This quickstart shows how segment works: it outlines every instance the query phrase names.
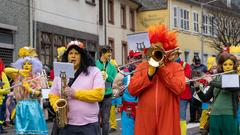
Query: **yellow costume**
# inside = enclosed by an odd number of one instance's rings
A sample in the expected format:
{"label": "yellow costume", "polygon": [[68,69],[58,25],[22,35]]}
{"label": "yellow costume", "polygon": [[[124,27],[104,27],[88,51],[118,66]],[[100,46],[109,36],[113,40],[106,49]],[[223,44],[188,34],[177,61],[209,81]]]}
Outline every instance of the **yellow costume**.
{"label": "yellow costume", "polygon": [[0,92],[0,107],[2,104],[4,99],[4,95],[8,94],[10,91],[11,90],[3,90],[9,88],[10,86],[10,84],[6,75],[3,71],[1,77],[2,78],[2,82],[5,84],[1,87]]}
{"label": "yellow costume", "polygon": [[[110,115],[110,128],[112,129],[116,129],[117,127],[116,115],[115,108],[116,110],[115,105],[113,105],[111,106]],[[115,59],[111,59],[110,63],[112,64],[117,68],[118,67],[117,63]]]}

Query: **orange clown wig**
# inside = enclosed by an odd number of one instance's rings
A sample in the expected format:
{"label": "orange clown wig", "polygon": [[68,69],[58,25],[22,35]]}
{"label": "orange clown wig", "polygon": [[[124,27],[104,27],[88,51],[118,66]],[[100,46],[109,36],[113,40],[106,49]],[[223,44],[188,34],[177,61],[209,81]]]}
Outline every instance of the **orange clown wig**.
{"label": "orange clown wig", "polygon": [[169,51],[174,50],[178,48],[177,43],[176,35],[176,31],[168,31],[167,27],[165,26],[167,25],[161,24],[159,25],[154,25],[150,26],[147,30],[148,32],[151,45],[153,46],[161,44],[161,45],[166,52]]}

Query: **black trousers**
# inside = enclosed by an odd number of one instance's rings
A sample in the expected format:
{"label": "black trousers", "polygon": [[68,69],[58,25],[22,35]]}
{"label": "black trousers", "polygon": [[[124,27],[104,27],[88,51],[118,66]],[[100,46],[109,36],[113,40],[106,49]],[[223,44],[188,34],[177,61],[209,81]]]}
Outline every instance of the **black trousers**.
{"label": "black trousers", "polygon": [[100,135],[100,127],[98,123],[99,122],[94,122],[96,123],[91,123],[86,125],[80,126],[71,125],[67,125],[62,129],[60,129],[59,135]]}
{"label": "black trousers", "polygon": [[57,125],[56,121],[56,117],[53,122],[53,126],[52,130],[51,135],[59,135],[60,129]]}
{"label": "black trousers", "polygon": [[202,103],[193,97],[190,103],[190,120],[191,122],[195,122],[199,121],[199,120],[201,116],[201,114],[202,110],[201,112],[202,108],[201,110],[202,104]]}
{"label": "black trousers", "polygon": [[112,98],[110,95],[109,97],[105,97],[102,102],[99,102],[100,109],[99,120],[100,122],[98,123],[103,122],[101,123],[102,125],[102,135],[108,135],[109,133],[109,127],[110,111],[112,103]]}

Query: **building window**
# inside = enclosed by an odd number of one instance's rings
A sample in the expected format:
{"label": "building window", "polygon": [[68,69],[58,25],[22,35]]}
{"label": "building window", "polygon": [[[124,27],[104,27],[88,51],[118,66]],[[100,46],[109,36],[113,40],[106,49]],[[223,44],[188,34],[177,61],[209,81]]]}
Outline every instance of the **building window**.
{"label": "building window", "polygon": [[55,61],[57,60],[57,48],[63,46],[65,46],[64,40],[64,36],[60,35],[53,35],[52,45],[53,44],[52,50],[53,54],[51,55],[53,55],[53,59],[50,60]]}
{"label": "building window", "polygon": [[121,19],[121,26],[122,28],[126,28],[126,6],[121,4],[121,9],[120,13]]}
{"label": "building window", "polygon": [[214,36],[214,32],[213,21],[214,21],[213,16],[203,15],[203,21],[202,19],[203,23],[203,34],[208,35]]}
{"label": "building window", "polygon": [[108,40],[109,47],[110,45],[112,48],[112,58],[115,59],[115,50],[114,39],[109,37]]}
{"label": "building window", "polygon": [[178,16],[177,7],[174,7],[174,13],[173,11],[174,21],[174,27],[177,28],[178,27],[178,23],[177,19],[178,21]]}
{"label": "building window", "polygon": [[40,56],[40,60],[41,60],[43,65],[45,65],[50,66],[53,61],[51,58],[52,50],[51,52],[52,47],[51,49],[52,45],[51,34],[49,33],[41,33],[41,37],[40,42],[41,40],[40,46],[40,50],[39,52]]}
{"label": "building window", "polygon": [[194,32],[199,32],[199,14],[195,12],[193,14],[193,22]]}
{"label": "building window", "polygon": [[95,5],[95,0],[85,0],[86,3],[90,5],[95,6],[96,4]]}
{"label": "building window", "polygon": [[103,0],[99,0],[99,24],[102,25],[103,25]]}
{"label": "building window", "polygon": [[179,27],[183,30],[187,30],[188,32],[189,28],[189,11],[187,10],[176,7],[174,7],[173,10],[173,16],[174,20],[173,22],[174,22],[173,26],[175,27]]}
{"label": "building window", "polygon": [[189,30],[189,11],[182,9],[178,10],[180,11],[180,28],[184,30]]}
{"label": "building window", "polygon": [[135,30],[135,16],[134,9],[130,9],[130,20],[129,18],[130,24],[130,30],[134,32]]}
{"label": "building window", "polygon": [[1,29],[0,30],[0,43],[11,44],[13,44],[13,32],[11,30]]}
{"label": "building window", "polygon": [[209,35],[214,36],[215,35],[214,30],[214,26],[213,28],[214,22],[213,24],[214,19],[213,16],[209,16],[209,26],[208,24],[209,31]]}
{"label": "building window", "polygon": [[122,41],[122,64],[126,64],[127,62],[128,50],[127,43],[128,42]]}
{"label": "building window", "polygon": [[1,48],[0,49],[0,59],[1,57],[5,65],[5,67],[11,66],[11,64],[13,61],[13,49]]}
{"label": "building window", "polygon": [[190,55],[189,51],[184,51],[184,54],[185,62],[187,62],[188,64],[190,57],[189,55]]}
{"label": "building window", "polygon": [[40,44],[37,49],[37,53],[39,54],[39,57],[43,64],[51,67],[54,61],[57,61],[57,48],[62,46],[66,46],[69,42],[74,40],[78,40],[82,42],[87,46],[86,48],[89,53],[93,56],[95,56],[96,46],[95,42],[89,40],[88,43],[86,40],[72,37],[68,37],[68,36],[51,33],[43,32],[41,32],[40,35]]}
{"label": "building window", "polygon": [[114,4],[113,0],[108,0],[108,22],[112,24],[114,24]]}
{"label": "building window", "polygon": [[203,24],[202,29],[203,27],[202,31],[203,29],[203,34],[207,35],[208,33],[208,16],[207,15],[203,15],[202,20],[202,26]]}

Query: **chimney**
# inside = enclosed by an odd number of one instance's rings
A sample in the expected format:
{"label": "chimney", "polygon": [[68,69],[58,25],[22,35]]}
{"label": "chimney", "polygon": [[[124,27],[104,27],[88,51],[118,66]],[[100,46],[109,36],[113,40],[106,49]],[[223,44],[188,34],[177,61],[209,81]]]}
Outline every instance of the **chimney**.
{"label": "chimney", "polygon": [[231,0],[227,0],[227,7],[230,7],[231,9]]}

